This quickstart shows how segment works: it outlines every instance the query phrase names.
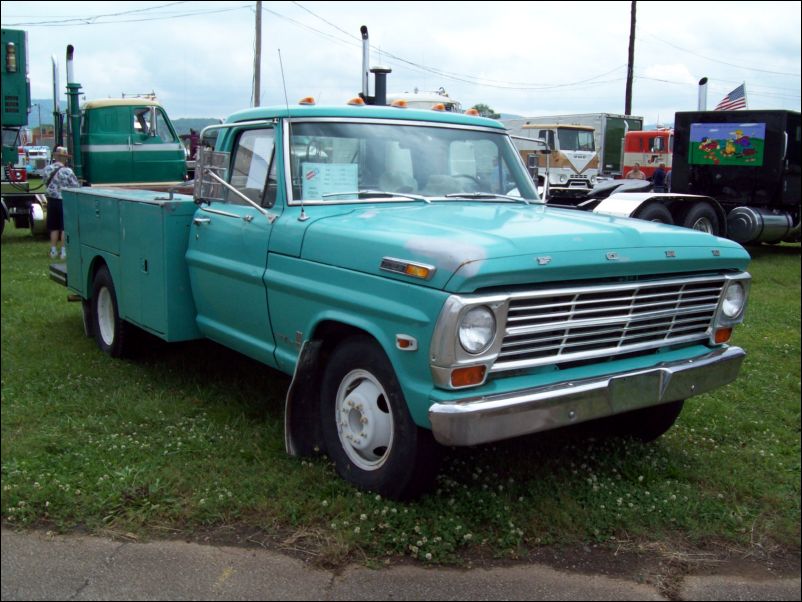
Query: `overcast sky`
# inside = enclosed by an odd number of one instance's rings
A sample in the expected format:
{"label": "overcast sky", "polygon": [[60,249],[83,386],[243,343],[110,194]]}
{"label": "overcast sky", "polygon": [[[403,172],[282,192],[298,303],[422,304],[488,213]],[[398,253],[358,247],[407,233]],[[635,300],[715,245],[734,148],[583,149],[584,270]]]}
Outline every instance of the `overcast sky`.
{"label": "overcast sky", "polygon": [[[289,102],[311,94],[322,104],[341,104],[361,90],[360,25],[368,25],[372,45],[371,64],[382,63],[394,69],[388,80],[388,92],[444,89],[467,108],[481,102],[500,112],[533,115],[597,112],[623,113],[631,2],[263,2],[261,105],[285,104],[278,54],[281,50]],[[57,55],[63,77],[66,44],[75,45],[75,74],[89,100],[154,90],[172,117],[222,117],[251,105],[256,2],[3,2],[1,26],[26,30],[29,36],[32,97],[51,97],[51,55]],[[708,108],[712,109],[724,95],[745,81],[750,109],[800,109],[800,2],[643,2],[637,2],[637,32],[634,67],[633,114],[644,116],[648,124],[673,120],[674,111],[696,110],[699,78],[709,77]]]}

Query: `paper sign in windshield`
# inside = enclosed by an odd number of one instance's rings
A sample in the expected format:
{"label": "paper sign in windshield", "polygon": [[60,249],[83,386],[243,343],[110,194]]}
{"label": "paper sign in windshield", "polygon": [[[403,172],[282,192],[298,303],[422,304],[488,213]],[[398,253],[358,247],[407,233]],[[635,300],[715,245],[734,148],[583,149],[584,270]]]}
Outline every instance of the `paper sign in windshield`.
{"label": "paper sign in windshield", "polygon": [[765,133],[765,123],[692,123],[691,128],[691,136],[689,156],[689,163],[696,165],[749,166],[759,167],[763,165],[764,157]]}
{"label": "paper sign in windshield", "polygon": [[342,192],[354,192],[358,190],[358,165],[353,163],[315,163],[307,162],[301,164],[302,174],[302,195],[304,199],[322,199],[324,195]]}

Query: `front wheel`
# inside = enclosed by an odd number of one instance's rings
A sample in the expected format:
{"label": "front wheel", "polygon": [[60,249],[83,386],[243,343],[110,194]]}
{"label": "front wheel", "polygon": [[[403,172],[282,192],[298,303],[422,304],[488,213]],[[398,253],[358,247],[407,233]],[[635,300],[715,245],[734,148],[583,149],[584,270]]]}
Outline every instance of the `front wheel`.
{"label": "front wheel", "polygon": [[409,499],[417,497],[430,488],[436,476],[442,449],[434,440],[430,432],[417,426],[412,420],[392,366],[380,346],[371,338],[360,336],[345,340],[333,352],[324,372],[321,390],[321,412],[323,436],[329,456],[333,461],[340,476],[360,488],[372,491],[393,499]]}

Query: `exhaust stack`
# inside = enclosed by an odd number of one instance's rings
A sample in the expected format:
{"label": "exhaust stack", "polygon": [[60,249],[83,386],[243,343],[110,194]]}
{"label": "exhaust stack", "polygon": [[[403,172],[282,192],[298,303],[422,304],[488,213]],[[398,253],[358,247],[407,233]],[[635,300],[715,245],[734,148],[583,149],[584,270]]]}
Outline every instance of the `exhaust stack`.
{"label": "exhaust stack", "polygon": [[[369,54],[369,37],[367,27],[363,25],[360,29],[363,47],[362,74],[362,91],[360,95],[367,105],[387,105],[387,89],[386,87],[387,75],[393,71],[389,67],[377,66],[370,68],[368,67],[370,59]],[[374,84],[375,96],[369,96],[369,73],[374,73]]]}
{"label": "exhaust stack", "polygon": [[698,98],[698,104],[697,111],[707,111],[707,90],[708,78],[704,77],[699,81]]}
{"label": "exhaust stack", "polygon": [[73,45],[68,45],[66,57],[67,84],[68,106],[67,115],[68,139],[68,150],[72,159],[72,168],[77,177],[80,179],[84,178],[81,153],[80,136],[80,122],[81,118],[80,105],[80,101],[81,85],[74,81],[73,61],[74,49]]}
{"label": "exhaust stack", "polygon": [[360,29],[362,40],[363,51],[362,66],[362,98],[367,102],[369,95],[369,39],[367,27],[363,25]]}

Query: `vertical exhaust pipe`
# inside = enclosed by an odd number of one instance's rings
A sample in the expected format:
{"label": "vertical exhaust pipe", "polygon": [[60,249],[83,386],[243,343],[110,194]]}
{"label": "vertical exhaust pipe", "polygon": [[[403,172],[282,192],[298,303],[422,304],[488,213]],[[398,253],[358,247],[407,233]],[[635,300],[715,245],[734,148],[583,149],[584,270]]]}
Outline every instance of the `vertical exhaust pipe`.
{"label": "vertical exhaust pipe", "polygon": [[707,90],[708,78],[704,77],[699,81],[698,98],[698,104],[697,111],[707,111]]}
{"label": "vertical exhaust pipe", "polygon": [[[362,40],[363,55],[362,60],[362,91],[360,95],[367,105],[387,105],[387,93],[386,84],[387,74],[391,73],[391,69],[386,67],[378,66],[369,69],[370,54],[368,28],[363,25],[360,29]],[[374,86],[375,96],[369,96],[369,73],[375,73]]]}
{"label": "vertical exhaust pipe", "polygon": [[366,103],[369,96],[369,43],[368,28],[363,25],[360,29],[361,33],[363,54],[362,63],[362,96]]}
{"label": "vertical exhaust pipe", "polygon": [[72,168],[74,172],[79,179],[84,179],[84,174],[83,163],[81,154],[80,135],[80,122],[81,118],[80,109],[80,97],[81,85],[74,81],[73,61],[74,49],[73,45],[68,45],[66,58],[68,108],[67,118],[68,128],[68,149],[72,159]]}
{"label": "vertical exhaust pipe", "polygon": [[60,87],[58,63],[56,55],[51,55],[52,67],[52,83],[53,87],[52,91],[53,105],[54,129],[54,146],[64,146],[63,125],[63,117],[61,112],[60,99]]}

